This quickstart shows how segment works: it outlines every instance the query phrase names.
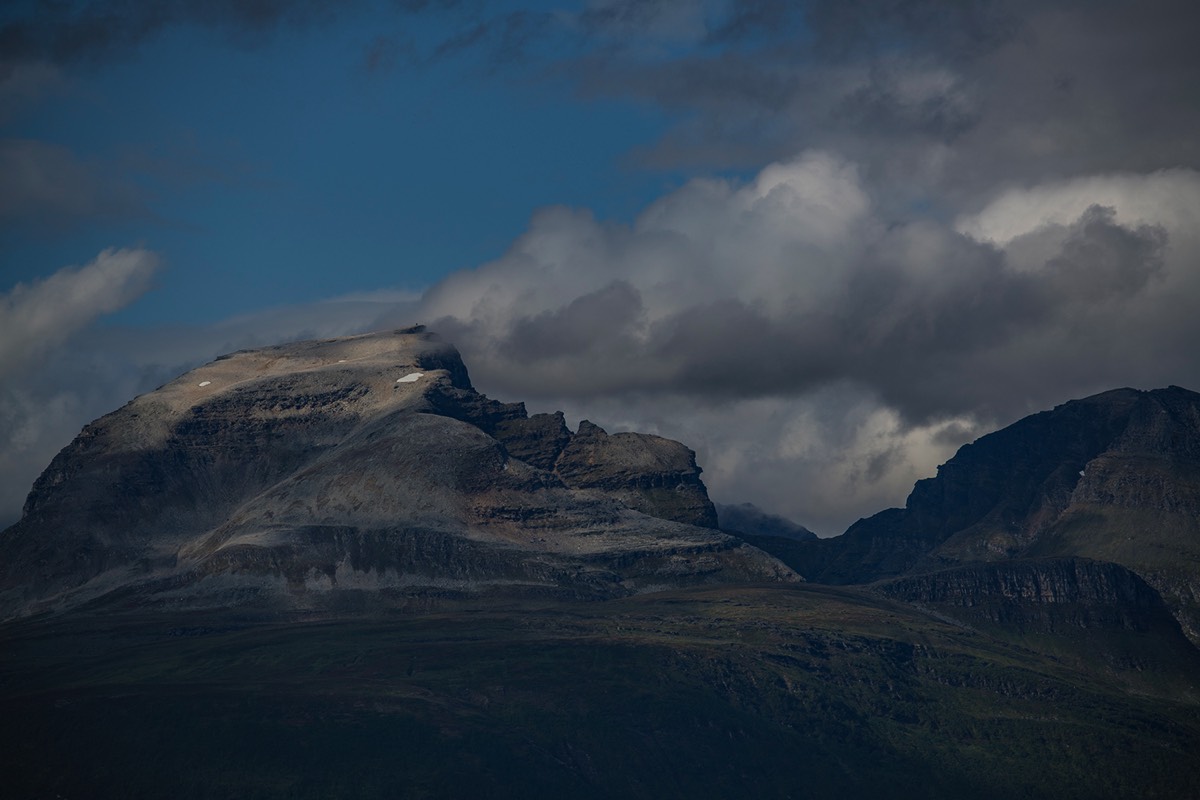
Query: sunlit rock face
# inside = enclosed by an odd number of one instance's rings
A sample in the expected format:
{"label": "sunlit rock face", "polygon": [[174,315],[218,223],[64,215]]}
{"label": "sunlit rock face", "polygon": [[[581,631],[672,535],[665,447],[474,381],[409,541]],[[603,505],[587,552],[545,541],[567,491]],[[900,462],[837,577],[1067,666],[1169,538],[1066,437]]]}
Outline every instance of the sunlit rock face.
{"label": "sunlit rock face", "polygon": [[772,557],[714,530],[715,518],[691,451],[674,441],[635,434],[607,435],[591,424],[572,434],[560,414],[527,416],[522,403],[502,404],[476,393],[457,351],[430,332],[419,328],[233,353],[194,370],[85,427],[36,481],[19,522],[0,535],[0,583],[5,617],[103,598],[129,603],[186,606],[241,603],[290,608],[409,603],[485,595],[613,597],[654,588],[716,581],[796,580],[797,576]]}

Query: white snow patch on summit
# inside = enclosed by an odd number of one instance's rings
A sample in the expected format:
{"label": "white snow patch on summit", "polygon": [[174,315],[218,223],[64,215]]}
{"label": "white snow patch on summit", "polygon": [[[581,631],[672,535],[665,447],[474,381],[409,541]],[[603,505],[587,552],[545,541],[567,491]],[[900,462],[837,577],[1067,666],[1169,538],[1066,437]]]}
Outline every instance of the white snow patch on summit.
{"label": "white snow patch on summit", "polygon": [[423,373],[410,373],[401,378],[397,379],[396,383],[412,383],[423,377]]}
{"label": "white snow patch on summit", "polygon": [[211,384],[211,381],[206,380],[206,381],[201,382],[197,385],[200,387],[204,387],[207,386]]}

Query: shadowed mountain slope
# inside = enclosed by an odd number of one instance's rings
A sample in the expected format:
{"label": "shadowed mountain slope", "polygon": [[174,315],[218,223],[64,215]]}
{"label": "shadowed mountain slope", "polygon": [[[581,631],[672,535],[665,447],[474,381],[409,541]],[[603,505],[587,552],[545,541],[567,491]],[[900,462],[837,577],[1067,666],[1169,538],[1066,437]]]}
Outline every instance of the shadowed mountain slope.
{"label": "shadowed mountain slope", "polygon": [[1200,395],[1178,387],[1149,391],[1121,389],[1074,401],[1024,419],[964,447],[931,478],[917,482],[903,509],[890,509],[855,523],[842,536],[792,547],[778,554],[808,579],[831,584],[867,583],[900,575],[925,573],[972,562],[1061,557],[1078,557],[1113,562],[1133,570],[1161,594],[1193,641],[1200,638]]}

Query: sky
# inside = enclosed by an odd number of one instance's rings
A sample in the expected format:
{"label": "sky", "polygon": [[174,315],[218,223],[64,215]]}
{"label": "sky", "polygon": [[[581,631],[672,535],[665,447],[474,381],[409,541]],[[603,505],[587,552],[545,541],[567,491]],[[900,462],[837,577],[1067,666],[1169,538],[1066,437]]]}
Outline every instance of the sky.
{"label": "sky", "polygon": [[32,481],[87,422],[221,353],[249,347],[424,323],[458,346],[481,392],[618,430],[660,433],[694,447],[715,501],[753,504],[827,535],[903,499],[961,445],[1028,414],[1113,387],[1200,389],[1200,234],[1200,6],[1180,0],[592,0],[495,3],[449,0],[12,0],[0,7],[0,525],[15,521]]}

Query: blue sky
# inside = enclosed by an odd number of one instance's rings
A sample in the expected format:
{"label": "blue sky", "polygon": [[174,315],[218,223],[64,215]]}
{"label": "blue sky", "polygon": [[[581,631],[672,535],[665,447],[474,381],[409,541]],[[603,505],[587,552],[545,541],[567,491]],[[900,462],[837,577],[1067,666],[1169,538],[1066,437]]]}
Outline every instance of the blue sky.
{"label": "blue sky", "polygon": [[[195,25],[176,25],[131,50],[66,71],[56,88],[14,114],[5,135],[60,146],[98,173],[102,204],[125,205],[103,215],[41,220],[42,225],[5,232],[4,270],[7,282],[36,279],[118,243],[144,246],[162,254],[168,264],[149,293],[108,319],[111,324],[204,323],[267,306],[302,303],[354,292],[384,289],[421,290],[452,270],[474,266],[501,255],[537,207],[552,204],[588,205],[604,216],[627,218],[679,177],[670,171],[641,171],[628,165],[630,150],[661,133],[663,113],[633,102],[576,102],[568,85],[543,71],[488,63],[488,56],[470,52],[422,67],[393,63],[369,67],[370,48],[378,31],[412,22],[412,17],[376,11],[302,31],[271,31],[246,43]],[[434,44],[449,35],[454,20],[435,20],[426,33]]]}
{"label": "blue sky", "polygon": [[595,0],[488,3],[477,0],[22,0],[0,9],[0,525],[16,518],[31,481],[86,422],[229,349],[425,322],[460,347],[480,391],[530,408],[678,438],[696,450],[715,500],[749,501],[831,535],[862,515],[897,504],[961,444],[1033,411],[1116,386],[1200,388],[1200,210],[1200,61],[1193,40],[1199,12],[1184,0],[801,0]]}

